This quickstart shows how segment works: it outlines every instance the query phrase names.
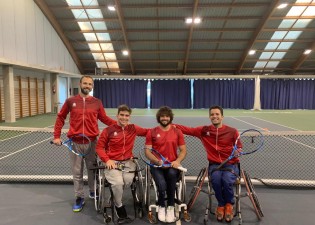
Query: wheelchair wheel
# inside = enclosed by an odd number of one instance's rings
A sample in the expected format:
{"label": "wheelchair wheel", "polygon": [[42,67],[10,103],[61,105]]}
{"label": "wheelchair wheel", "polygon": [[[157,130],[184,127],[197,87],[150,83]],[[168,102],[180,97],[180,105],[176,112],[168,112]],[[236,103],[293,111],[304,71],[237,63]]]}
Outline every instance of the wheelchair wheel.
{"label": "wheelchair wheel", "polygon": [[189,196],[189,201],[187,205],[187,210],[190,211],[196,200],[202,188],[203,184],[208,172],[208,170],[207,168],[203,168],[199,173],[199,174],[196,180],[193,188]]}
{"label": "wheelchair wheel", "polygon": [[186,186],[185,175],[183,172],[181,175],[181,186],[180,201],[182,202],[186,202]]}
{"label": "wheelchair wheel", "polygon": [[95,195],[94,200],[94,205],[97,212],[99,212],[101,211],[102,201],[103,187],[104,189],[103,182],[103,170],[99,169],[96,169],[94,173],[94,191]]}
{"label": "wheelchair wheel", "polygon": [[[133,188],[132,188],[134,200],[135,213],[138,218],[142,218],[143,217],[143,213],[144,191],[144,187],[142,173],[143,172],[139,171],[135,174],[133,185]],[[138,164],[136,163],[138,168],[140,168]]]}
{"label": "wheelchair wheel", "polygon": [[241,169],[241,174],[245,184],[248,196],[250,199],[252,203],[256,214],[259,220],[264,216],[261,206],[259,202],[257,194],[256,194],[252,183],[249,175],[246,171],[242,170]]}
{"label": "wheelchair wheel", "polygon": [[145,206],[147,211],[149,211],[150,202],[151,194],[150,195],[151,189],[151,179],[152,179],[149,166],[146,166],[145,171],[145,185],[144,196],[144,200]]}

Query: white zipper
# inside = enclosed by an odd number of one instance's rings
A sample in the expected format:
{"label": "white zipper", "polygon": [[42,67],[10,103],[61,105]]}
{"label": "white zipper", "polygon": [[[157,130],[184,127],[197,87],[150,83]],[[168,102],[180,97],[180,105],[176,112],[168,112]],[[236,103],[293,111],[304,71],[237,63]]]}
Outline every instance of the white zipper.
{"label": "white zipper", "polygon": [[85,99],[83,96],[83,133],[85,136],[85,122],[84,124],[85,118]]}

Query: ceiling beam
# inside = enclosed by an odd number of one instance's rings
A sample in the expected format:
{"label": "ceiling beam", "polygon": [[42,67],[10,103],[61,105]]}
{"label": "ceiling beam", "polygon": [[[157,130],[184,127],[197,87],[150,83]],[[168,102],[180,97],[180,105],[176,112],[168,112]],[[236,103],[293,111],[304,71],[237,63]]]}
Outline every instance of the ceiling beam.
{"label": "ceiling beam", "polygon": [[314,54],[315,48],[315,41],[310,45],[309,49],[313,50],[312,51],[310,54],[306,55],[303,52],[293,65],[292,68],[292,74],[294,74],[307,59],[311,54]]}
{"label": "ceiling beam", "polygon": [[[247,43],[249,39],[215,39],[211,40],[211,39],[206,40],[202,39],[193,39],[191,40],[195,43]],[[157,43],[176,43],[187,42],[187,38],[186,40],[129,40],[129,43]],[[76,43],[83,44],[87,44],[92,43],[90,44],[101,43],[121,43],[125,41],[123,40],[100,41],[99,42],[95,41],[88,41],[84,40],[80,41],[76,40],[70,40],[71,42]],[[274,42],[288,42],[303,43],[307,43],[311,42],[311,43],[315,40],[313,39],[273,39]],[[270,39],[261,39],[259,40],[254,41],[257,42],[264,43],[266,42],[270,42]]]}
{"label": "ceiling beam", "polygon": [[34,1],[41,10],[53,27],[65,45],[78,68],[81,74],[85,74],[84,73],[83,67],[75,51],[66,35],[65,35],[63,30],[56,18],[50,10],[48,6],[45,2],[44,0],[34,0]]}
{"label": "ceiling beam", "polygon": [[[268,20],[271,16],[273,14],[275,7],[282,1],[280,0],[273,0],[275,1],[271,1],[271,3],[264,16],[260,23],[257,27],[251,39],[248,43],[247,48],[245,48],[245,51],[244,51],[240,61],[239,65],[236,70],[236,74],[239,74],[242,69],[243,66],[247,57],[249,51],[250,51],[258,37],[260,33],[263,29]],[[274,29],[277,30],[279,29]]]}
{"label": "ceiling beam", "polygon": [[[257,28],[220,28],[222,29],[215,28],[211,29],[203,28],[197,28],[196,27],[195,32],[252,32],[257,33]],[[130,29],[126,30],[125,28],[125,33],[135,33],[144,32],[149,33],[156,32],[154,33],[163,32],[167,33],[180,32],[187,32],[187,29]],[[112,29],[110,30],[64,30],[64,32],[69,34],[76,33],[113,33],[122,32],[122,30],[120,29]],[[314,32],[315,28],[264,28],[266,29],[261,29],[259,33],[262,31],[267,31],[271,32],[280,31],[303,31]]]}
{"label": "ceiling beam", "polygon": [[[232,7],[236,8],[255,7],[267,7],[269,3],[239,3],[235,4],[225,3],[200,3],[199,6],[201,8],[219,8]],[[145,8],[191,8],[194,6],[191,4],[122,4],[121,6],[124,8],[134,8],[136,9]],[[50,8],[57,10],[77,9],[81,9],[84,7],[82,6],[72,6],[56,5],[54,6],[50,6]],[[99,4],[101,5],[89,6],[83,6],[87,9],[94,9],[107,8],[107,5],[103,4]]]}
{"label": "ceiling beam", "polygon": [[[139,22],[148,21],[184,21],[184,17],[125,17],[124,20],[131,21],[141,21]],[[261,16],[217,16],[215,17],[202,17],[202,20],[204,21],[211,20],[209,21],[222,20],[261,20]],[[65,23],[86,22],[118,22],[120,21],[116,18],[97,18],[85,19],[87,18],[71,19],[63,18],[59,20]],[[280,17],[279,20],[281,19]]]}
{"label": "ceiling beam", "polygon": [[[195,50],[190,50],[190,52],[197,53],[239,53],[243,52],[243,49],[226,49],[228,50],[222,49],[211,49],[207,50],[201,49],[197,49]],[[177,54],[186,53],[186,50],[133,50],[133,54],[153,53],[170,53]],[[121,50],[97,50],[81,49],[83,50],[77,49],[76,52],[79,53],[121,53]],[[275,50],[256,50],[256,52],[301,52],[301,49],[289,49],[285,50],[277,49]],[[266,59],[261,59],[261,61],[266,61]],[[260,61],[259,59],[255,59],[253,60]],[[279,61],[279,59],[275,59],[275,61]]]}
{"label": "ceiling beam", "polygon": [[[189,33],[186,47],[185,58],[183,65],[183,70],[182,74],[184,75],[186,74],[188,61],[191,45],[192,40],[192,36],[193,30],[195,25],[194,22],[192,22],[190,25]],[[194,3],[193,11],[192,16],[192,20],[194,21],[195,18],[197,14],[197,12],[199,0],[195,0]]]}
{"label": "ceiling beam", "polygon": [[134,66],[132,60],[132,54],[130,46],[128,39],[126,30],[125,25],[125,23],[122,10],[121,5],[119,0],[115,0],[116,9],[117,11],[117,15],[119,19],[120,24],[124,39],[126,47],[126,51],[127,49],[129,54],[128,53],[129,62],[133,76],[135,73],[135,71]]}

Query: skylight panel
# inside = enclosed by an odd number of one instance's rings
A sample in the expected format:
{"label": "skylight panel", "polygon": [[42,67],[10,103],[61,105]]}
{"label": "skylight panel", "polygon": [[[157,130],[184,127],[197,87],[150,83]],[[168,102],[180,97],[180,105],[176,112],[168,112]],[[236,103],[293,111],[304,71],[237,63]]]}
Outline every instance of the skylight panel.
{"label": "skylight panel", "polygon": [[279,28],[288,28],[292,27],[292,26],[296,21],[296,19],[284,19],[279,26]]}
{"label": "skylight panel", "polygon": [[116,54],[114,53],[106,53],[105,55],[105,59],[108,60],[116,60]]}
{"label": "skylight panel", "polygon": [[258,61],[255,66],[255,68],[264,68],[267,63],[267,61]]}
{"label": "skylight panel", "polygon": [[76,9],[72,10],[72,12],[75,18],[77,19],[82,18],[80,19],[84,19],[88,18],[88,17],[84,10],[79,9]]}
{"label": "skylight panel", "polygon": [[103,17],[102,13],[100,9],[86,9],[87,15],[88,13],[89,18],[103,18]]}
{"label": "skylight panel", "polygon": [[293,6],[290,10],[286,16],[300,16],[303,12],[305,10],[306,6]]}
{"label": "skylight panel", "polygon": [[303,31],[289,31],[284,39],[297,39],[300,35],[302,32]]}
{"label": "skylight panel", "polygon": [[274,31],[273,37],[272,35],[271,40],[274,39],[283,39],[287,33],[287,31],[276,31],[275,33]]}
{"label": "skylight panel", "polygon": [[81,1],[84,6],[98,6],[98,1],[96,0],[81,0]]}
{"label": "skylight panel", "polygon": [[103,22],[91,22],[95,30],[107,30],[106,24]]}
{"label": "skylight panel", "polygon": [[315,6],[309,6],[304,12],[302,15],[303,16],[315,16]]}
{"label": "skylight panel", "polygon": [[100,68],[108,68],[105,62],[96,62],[97,67]]}
{"label": "skylight panel", "polygon": [[283,59],[286,53],[287,52],[274,52],[274,53],[271,58],[272,59]]}
{"label": "skylight panel", "polygon": [[69,6],[82,6],[82,4],[80,0],[66,0],[66,1]]}
{"label": "skylight panel", "polygon": [[[119,68],[119,66],[117,62],[107,62],[108,66],[108,68]],[[117,72],[119,71],[114,71]]]}
{"label": "skylight panel", "polygon": [[99,41],[110,41],[111,40],[110,37],[109,33],[98,33],[96,34]]}
{"label": "skylight panel", "polygon": [[313,20],[309,19],[300,19],[295,23],[297,24],[294,24],[293,28],[304,28]]}
{"label": "skylight panel", "polygon": [[93,33],[85,33],[83,34],[86,40],[89,41],[97,41],[96,35]]}
{"label": "skylight panel", "polygon": [[286,50],[290,48],[293,44],[295,42],[281,42],[277,49]]}
{"label": "skylight panel", "polygon": [[94,59],[99,60],[105,59],[103,57],[103,54],[101,53],[92,53],[92,54],[94,58]]}
{"label": "skylight panel", "polygon": [[93,29],[90,22],[78,22],[78,26],[79,25],[81,30],[92,30]]}
{"label": "skylight panel", "polygon": [[259,59],[270,59],[271,55],[272,57],[273,52],[264,52],[260,55]]}
{"label": "skylight panel", "polygon": [[90,43],[88,44],[90,49],[93,51],[100,51],[101,49],[100,45],[96,43]]}
{"label": "skylight panel", "polygon": [[265,48],[265,50],[273,50],[277,49],[278,46],[280,42],[268,42],[268,43]]}
{"label": "skylight panel", "polygon": [[110,43],[102,43],[100,44],[102,49],[102,50],[113,51],[114,49],[112,44]]}

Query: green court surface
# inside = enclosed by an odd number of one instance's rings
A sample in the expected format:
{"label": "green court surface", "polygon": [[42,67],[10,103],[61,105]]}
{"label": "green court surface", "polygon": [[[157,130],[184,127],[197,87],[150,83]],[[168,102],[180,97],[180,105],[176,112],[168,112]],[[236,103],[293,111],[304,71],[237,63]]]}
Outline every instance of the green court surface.
{"label": "green court surface", "polygon": [[[235,110],[227,109],[223,111],[225,117],[253,117],[272,122],[303,131],[311,131],[315,130],[315,110]],[[8,123],[4,122],[0,123],[0,126],[27,127],[36,127],[40,128],[53,126],[56,118],[56,114],[50,113],[35,116],[18,119],[15,123]],[[176,117],[208,117],[208,109],[174,109],[173,111]],[[132,116],[149,116],[154,117],[157,109],[133,109]],[[113,117],[117,114],[117,109],[110,108],[112,109],[106,109],[107,114]]]}

